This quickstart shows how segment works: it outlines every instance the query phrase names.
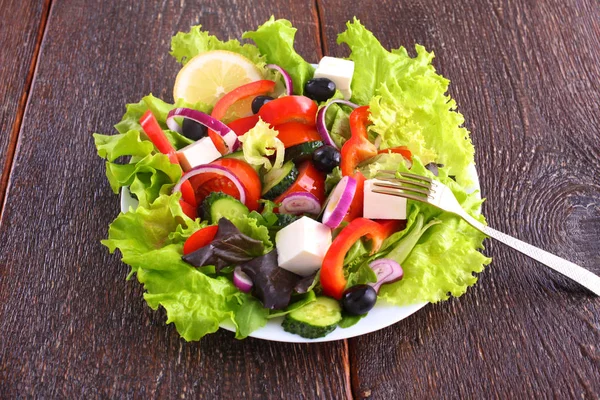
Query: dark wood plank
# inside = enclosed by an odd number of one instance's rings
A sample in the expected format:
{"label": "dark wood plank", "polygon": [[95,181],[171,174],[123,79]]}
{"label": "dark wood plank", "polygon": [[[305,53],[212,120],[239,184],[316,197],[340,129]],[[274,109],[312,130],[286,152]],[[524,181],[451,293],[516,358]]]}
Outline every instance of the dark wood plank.
{"label": "dark wood plank", "polygon": [[32,79],[49,7],[49,0],[12,1],[0,0],[0,9],[3,15],[2,29],[0,29],[0,74],[2,81],[0,88],[0,103],[4,106],[0,108],[0,141],[0,208],[3,203],[19,131]]}
{"label": "dark wood plank", "polygon": [[[489,199],[484,208],[490,225],[565,257],[600,274],[598,242],[600,235],[600,123],[598,94],[600,90],[600,3],[594,0],[529,2],[515,1],[383,1],[375,8],[369,3],[332,0],[319,0],[320,15],[324,21],[325,54],[347,56],[347,49],[335,44],[336,34],[344,29],[344,22],[356,15],[388,48],[422,43],[437,54],[435,66],[453,82],[451,90],[464,114],[478,152],[476,156],[484,196]],[[479,285],[460,299],[429,307],[391,328],[349,342],[353,375],[353,392],[356,398],[521,398],[525,397],[594,398],[600,393],[600,302],[571,282],[500,244],[488,242],[488,253],[495,258],[490,268],[482,274]]]}
{"label": "dark wood plank", "polygon": [[0,397],[83,398],[323,398],[339,398],[350,391],[346,342],[339,342],[314,346],[282,344],[251,339],[240,342],[224,331],[196,343],[185,343],[171,326],[165,326],[165,314],[152,312],[143,302],[140,284],[124,281],[128,268],[98,243],[106,235],[108,223],[118,214],[118,202],[105,180],[103,163],[96,157],[91,136],[92,131],[109,132],[123,113],[125,103],[135,101],[150,92],[168,99],[178,67],[168,54],[171,35],[198,22],[221,37],[239,37],[244,30],[254,28],[273,14],[291,19],[299,29],[300,50],[308,59],[321,56],[314,3],[307,1],[268,2],[210,1],[194,4],[190,2],[167,3],[75,0],[54,2],[21,137],[0,234],[2,266],[0,284]]}

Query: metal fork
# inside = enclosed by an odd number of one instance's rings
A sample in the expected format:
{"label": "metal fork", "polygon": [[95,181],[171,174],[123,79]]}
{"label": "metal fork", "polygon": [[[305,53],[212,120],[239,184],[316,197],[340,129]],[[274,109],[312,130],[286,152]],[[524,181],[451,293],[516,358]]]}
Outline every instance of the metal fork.
{"label": "metal fork", "polygon": [[381,170],[376,178],[380,180],[373,183],[377,188],[373,192],[401,197],[426,203],[459,216],[476,229],[489,236],[511,247],[570,278],[588,289],[596,295],[600,297],[600,277],[589,271],[571,262],[491,228],[479,222],[464,211],[450,189],[440,182],[423,176],[409,173],[397,173],[401,177],[396,179],[397,171]]}

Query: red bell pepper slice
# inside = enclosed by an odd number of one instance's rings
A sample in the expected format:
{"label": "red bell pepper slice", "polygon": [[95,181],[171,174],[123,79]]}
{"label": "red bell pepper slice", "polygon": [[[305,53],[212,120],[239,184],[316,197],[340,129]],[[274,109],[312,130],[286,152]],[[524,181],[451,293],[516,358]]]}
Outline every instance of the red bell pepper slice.
{"label": "red bell pepper slice", "polygon": [[253,115],[251,116],[245,117],[237,119],[227,124],[236,134],[237,136],[241,136],[246,133],[256,125],[259,119],[259,115]]}
{"label": "red bell pepper slice", "polygon": [[360,171],[356,171],[352,176],[356,182],[356,191],[347,214],[344,218],[344,221],[350,222],[355,219],[363,216],[364,192],[364,183],[366,179]]}
{"label": "red bell pepper slice", "polygon": [[377,149],[374,144],[370,142],[368,138],[367,127],[370,123],[369,118],[369,105],[356,108],[351,114],[349,119],[351,132],[351,138],[344,143],[341,150],[341,170],[343,176],[353,175],[356,168],[360,162],[377,155]]}
{"label": "red bell pepper slice", "polygon": [[344,228],[333,241],[324,258],[320,272],[320,280],[324,294],[339,300],[342,296],[347,284],[347,280],[344,275],[343,266],[346,254],[355,242],[364,236],[368,237],[372,242],[372,251],[374,252],[378,250],[385,239],[393,232],[399,221],[387,221],[383,224],[364,218],[357,218]]}
{"label": "red bell pepper slice", "polygon": [[227,111],[232,105],[238,101],[252,96],[256,96],[266,94],[272,92],[275,87],[275,82],[270,80],[260,80],[258,81],[252,82],[239,87],[224,95],[216,104],[211,114],[212,117],[221,120],[225,117]]}
{"label": "red bell pepper slice", "polygon": [[194,220],[197,218],[197,208],[193,206],[184,200],[180,198],[179,203],[180,205],[184,214],[190,218]]}
{"label": "red bell pepper slice", "polygon": [[213,240],[217,233],[218,229],[218,225],[212,225],[201,229],[197,231],[188,238],[184,244],[183,249],[183,254],[186,255],[195,251],[209,244]]}
{"label": "red bell pepper slice", "polygon": [[410,150],[405,146],[400,146],[398,147],[383,149],[378,150],[378,154],[386,154],[390,153],[401,154],[405,159],[410,160],[412,159],[412,154]]}
{"label": "red bell pepper slice", "polygon": [[[150,110],[147,110],[140,119],[140,123],[145,134],[158,150],[160,152],[168,156],[171,163],[179,165],[179,161],[176,154],[176,151],[164,133],[157,120]],[[181,188],[182,196],[182,200],[194,207],[194,214],[196,214],[195,208],[197,204],[193,189],[189,181],[183,183]],[[189,216],[188,213],[185,214]]]}

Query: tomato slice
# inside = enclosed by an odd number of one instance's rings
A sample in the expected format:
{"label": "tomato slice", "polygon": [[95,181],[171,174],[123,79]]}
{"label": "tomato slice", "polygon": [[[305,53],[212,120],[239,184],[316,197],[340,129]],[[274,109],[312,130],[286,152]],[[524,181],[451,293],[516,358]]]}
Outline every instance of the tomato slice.
{"label": "tomato slice", "polygon": [[314,127],[318,107],[316,103],[308,97],[302,96],[286,96],[270,101],[261,107],[258,114],[265,122],[275,126],[290,122],[300,122]]}
{"label": "tomato slice", "polygon": [[227,111],[232,105],[240,100],[247,98],[251,96],[256,96],[272,92],[275,87],[275,82],[270,80],[261,80],[246,84],[235,89],[223,96],[216,104],[211,114],[212,117],[221,120],[225,117]]}
{"label": "tomato slice", "polygon": [[[259,205],[258,201],[260,198],[262,188],[260,179],[254,168],[247,163],[241,160],[230,158],[224,158],[213,161],[210,165],[218,165],[228,169],[232,174],[236,176],[245,190],[246,199],[245,204],[251,211],[258,209]],[[203,173],[190,178],[190,181],[195,190],[197,204],[201,204],[204,199],[212,192],[222,192],[240,200],[240,194],[238,190],[231,180],[223,176],[213,173]]]}
{"label": "tomato slice", "polygon": [[185,201],[181,199],[180,198],[179,203],[185,215],[192,219],[196,219],[197,217],[197,208],[193,206]]}
{"label": "tomato slice", "polygon": [[213,226],[208,226],[197,231],[188,238],[184,244],[183,249],[183,254],[186,255],[195,251],[209,244],[213,240],[217,233],[218,229],[218,225],[211,225]]}
{"label": "tomato slice", "polygon": [[237,119],[227,124],[238,136],[242,136],[248,131],[255,126],[259,119],[259,115],[253,115],[251,116]]}
{"label": "tomato slice", "polygon": [[274,203],[280,203],[289,193],[306,192],[313,194],[318,199],[321,204],[323,204],[325,200],[325,175],[316,169],[311,161],[305,161],[298,169],[299,172],[298,177],[294,183],[281,195],[275,199]]}
{"label": "tomato slice", "polygon": [[275,126],[275,128],[278,132],[278,137],[283,143],[286,148],[303,143],[323,140],[315,127],[298,122],[290,122]]}
{"label": "tomato slice", "polygon": [[412,159],[412,154],[410,150],[405,146],[399,146],[397,147],[378,150],[378,154],[385,154],[390,153],[401,154],[405,159],[410,160]]}

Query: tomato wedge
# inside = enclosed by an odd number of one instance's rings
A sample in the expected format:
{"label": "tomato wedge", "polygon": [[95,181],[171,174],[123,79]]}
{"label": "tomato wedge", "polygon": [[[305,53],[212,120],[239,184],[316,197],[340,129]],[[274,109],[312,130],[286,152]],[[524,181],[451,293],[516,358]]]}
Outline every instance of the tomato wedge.
{"label": "tomato wedge", "polygon": [[318,108],[317,104],[309,98],[304,96],[286,96],[270,101],[261,107],[258,114],[265,122],[275,126],[290,122],[300,122],[314,127],[315,123],[316,115]]}
{"label": "tomato wedge", "polygon": [[298,144],[322,140],[320,135],[315,127],[298,122],[288,122],[274,127],[274,129],[278,131],[278,137],[283,143],[285,148],[287,148]]}
{"label": "tomato wedge", "polygon": [[256,96],[272,92],[275,87],[275,82],[270,80],[261,80],[246,84],[235,89],[223,96],[216,104],[210,116],[219,120],[222,120],[230,106],[231,106],[238,101],[251,96]]}
{"label": "tomato wedge", "polygon": [[325,175],[316,169],[310,161],[306,161],[300,165],[298,169],[299,172],[298,177],[294,183],[284,193],[274,200],[275,203],[280,203],[285,197],[291,193],[302,192],[307,192],[313,194],[318,199],[321,204],[323,204],[325,200]]}
{"label": "tomato wedge", "polygon": [[218,229],[218,225],[212,225],[201,229],[197,231],[188,238],[185,242],[183,248],[183,254],[186,255],[195,251],[209,244],[213,240],[217,233]]}
{"label": "tomato wedge", "polygon": [[[145,134],[159,151],[160,152],[167,155],[171,163],[180,165],[177,157],[175,148],[172,146],[158,122],[150,110],[147,110],[140,119],[140,123]],[[189,182],[184,182],[181,188],[182,196],[182,200],[195,208],[197,205],[192,186]],[[194,209],[194,214],[196,213]]]}
{"label": "tomato wedge", "polygon": [[[223,158],[212,162],[208,165],[218,165],[223,167],[236,176],[245,190],[246,200],[245,204],[251,211],[259,209],[259,201],[262,188],[260,179],[254,168],[244,161],[231,158]],[[221,175],[213,173],[202,173],[189,179],[195,189],[195,195],[197,204],[201,204],[204,199],[212,192],[222,192],[238,199],[240,198],[240,193],[231,180]]]}
{"label": "tomato wedge", "polygon": [[378,154],[386,154],[391,153],[400,154],[406,159],[411,160],[412,158],[412,154],[410,150],[405,146],[399,146],[397,147],[378,150]]}
{"label": "tomato wedge", "polygon": [[227,124],[236,134],[238,137],[243,135],[256,125],[259,119],[259,115],[254,115],[246,117],[237,119]]}

